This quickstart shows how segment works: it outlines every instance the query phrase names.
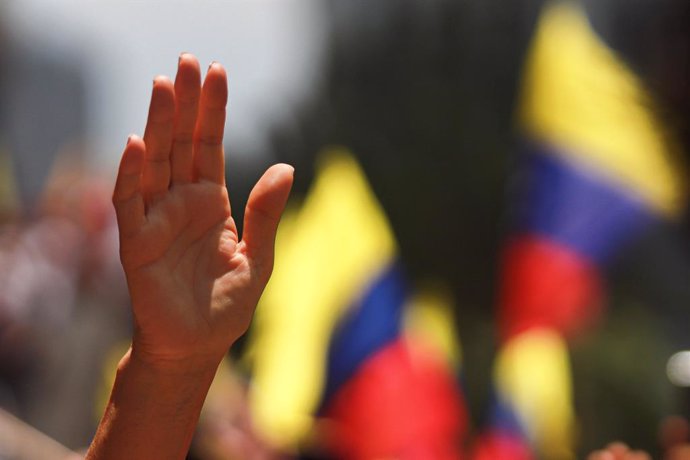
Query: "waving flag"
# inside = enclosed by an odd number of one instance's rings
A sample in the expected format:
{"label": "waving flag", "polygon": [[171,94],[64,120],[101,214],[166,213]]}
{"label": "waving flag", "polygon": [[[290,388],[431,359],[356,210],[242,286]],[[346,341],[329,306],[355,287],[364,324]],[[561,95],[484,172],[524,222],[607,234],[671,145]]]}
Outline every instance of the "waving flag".
{"label": "waving flag", "polygon": [[[421,302],[410,294],[409,284],[397,256],[396,242],[384,214],[353,157],[343,149],[333,149],[322,157],[314,185],[299,210],[290,212],[279,233],[274,274],[258,308],[249,353],[253,373],[251,405],[256,426],[265,438],[281,449],[294,451],[314,433],[318,418],[326,421],[327,432],[321,442],[336,455],[356,459],[387,457],[457,459],[465,420],[464,409],[450,360],[454,349],[448,322],[438,321],[442,312],[438,302]],[[432,334],[442,339],[426,340]]]}
{"label": "waving flag", "polygon": [[493,456],[497,459],[521,458],[526,449],[541,458],[556,459],[574,458],[573,433],[574,427],[567,350],[561,336],[576,334],[597,318],[603,297],[601,269],[623,248],[655,221],[676,217],[684,205],[683,184],[675,142],[658,117],[654,102],[642,83],[618,56],[593,32],[584,13],[572,2],[553,2],[544,8],[526,61],[518,117],[522,141],[513,188],[513,227],[503,252],[499,306],[499,320],[503,344],[495,366],[496,405],[500,420],[510,419],[514,422],[492,431],[478,451],[490,452],[493,446],[521,444],[513,454]]}

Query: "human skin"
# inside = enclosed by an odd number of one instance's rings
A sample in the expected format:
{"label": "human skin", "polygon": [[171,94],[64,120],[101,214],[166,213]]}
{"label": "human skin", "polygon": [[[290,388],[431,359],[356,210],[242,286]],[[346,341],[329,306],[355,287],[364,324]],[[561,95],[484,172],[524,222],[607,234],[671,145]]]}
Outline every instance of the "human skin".
{"label": "human skin", "polygon": [[293,181],[293,168],[280,163],[268,169],[253,188],[245,210],[243,239],[239,240],[225,183],[223,136],[227,98],[227,79],[225,69],[218,63],[210,64],[202,87],[199,63],[193,55],[184,53],[180,56],[175,83],[166,77],[157,77],[154,81],[147,123],[143,138],[131,135],[122,155],[113,197],[120,237],[120,254],[132,302],[134,329],[131,347],[120,362],[110,399],[86,458],[93,460],[116,459],[173,459],[185,457],[206,395],[220,361],[229,348],[248,328],[256,305],[272,271],[275,233]]}
{"label": "human skin", "polygon": [[638,450],[632,450],[625,444],[618,442],[614,442],[605,447],[604,449],[593,452],[587,457],[587,460],[651,460],[651,457],[646,452]]}

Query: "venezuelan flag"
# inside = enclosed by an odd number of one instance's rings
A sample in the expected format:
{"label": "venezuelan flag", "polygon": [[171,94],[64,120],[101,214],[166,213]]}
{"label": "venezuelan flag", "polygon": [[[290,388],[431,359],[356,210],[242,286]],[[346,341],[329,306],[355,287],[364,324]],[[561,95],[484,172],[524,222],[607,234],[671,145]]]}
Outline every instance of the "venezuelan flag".
{"label": "venezuelan flag", "polygon": [[574,459],[575,420],[572,404],[567,346],[562,337],[578,333],[597,317],[603,300],[602,269],[613,257],[656,221],[675,218],[686,203],[676,140],[661,122],[655,103],[642,82],[612,50],[595,34],[581,8],[573,2],[550,2],[543,10],[526,60],[517,119],[522,139],[512,191],[514,202],[511,233],[503,250],[499,303],[499,320],[502,342],[495,368],[497,420],[510,420],[489,433],[487,445],[519,446],[510,454],[494,456],[498,459],[523,458],[525,450],[542,459]]}
{"label": "venezuelan flag", "polygon": [[358,164],[345,149],[330,149],[321,157],[314,185],[301,206],[291,209],[278,234],[275,271],[258,308],[251,337],[248,356],[253,374],[250,402],[254,422],[264,438],[283,451],[296,452],[316,434],[318,442],[340,458],[458,458],[459,442],[466,419],[452,364],[459,352],[446,313],[451,311],[440,290],[427,290],[424,295],[411,295],[391,229]]}

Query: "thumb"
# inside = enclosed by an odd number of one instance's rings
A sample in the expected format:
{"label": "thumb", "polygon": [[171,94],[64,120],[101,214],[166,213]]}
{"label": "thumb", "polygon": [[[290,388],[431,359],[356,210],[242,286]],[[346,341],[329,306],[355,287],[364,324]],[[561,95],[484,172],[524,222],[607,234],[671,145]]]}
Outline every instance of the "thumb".
{"label": "thumb", "polygon": [[294,168],[286,164],[276,164],[267,170],[255,185],[250,194],[245,211],[243,237],[242,241],[245,246],[247,256],[254,269],[258,271],[260,277],[267,280],[272,270],[273,264],[275,238],[281,215],[285,207],[293,181]]}

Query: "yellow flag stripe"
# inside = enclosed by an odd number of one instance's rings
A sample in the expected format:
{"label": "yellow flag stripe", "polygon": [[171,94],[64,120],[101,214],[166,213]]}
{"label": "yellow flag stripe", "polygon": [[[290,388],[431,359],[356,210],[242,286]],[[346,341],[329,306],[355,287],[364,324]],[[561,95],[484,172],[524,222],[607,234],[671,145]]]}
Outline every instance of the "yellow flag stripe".
{"label": "yellow flag stripe", "polygon": [[300,211],[288,224],[289,230],[284,239],[282,225],[279,235],[279,250],[272,279],[259,305],[251,349],[253,360],[253,389],[250,402],[257,427],[267,439],[284,448],[291,448],[308,434],[324,383],[327,348],[333,328],[346,309],[365,289],[368,283],[392,261],[396,248],[393,235],[385,216],[356,161],[345,149],[331,149],[326,152],[317,168],[317,178]]}
{"label": "yellow flag stripe", "polygon": [[513,338],[501,348],[494,372],[494,377],[500,396],[513,408],[532,442],[544,458],[559,460],[574,460],[573,445],[574,417],[572,406],[572,394],[569,359],[566,344],[556,331],[541,328],[530,330]]}
{"label": "yellow flag stripe", "polygon": [[676,215],[684,206],[685,190],[676,143],[657,116],[654,104],[639,79],[626,66],[594,33],[582,11],[570,2],[557,2],[545,8],[529,53],[524,74],[519,113],[519,121],[523,129],[532,137],[559,147],[560,153],[596,170],[612,181],[639,196],[655,211],[670,216]]}

